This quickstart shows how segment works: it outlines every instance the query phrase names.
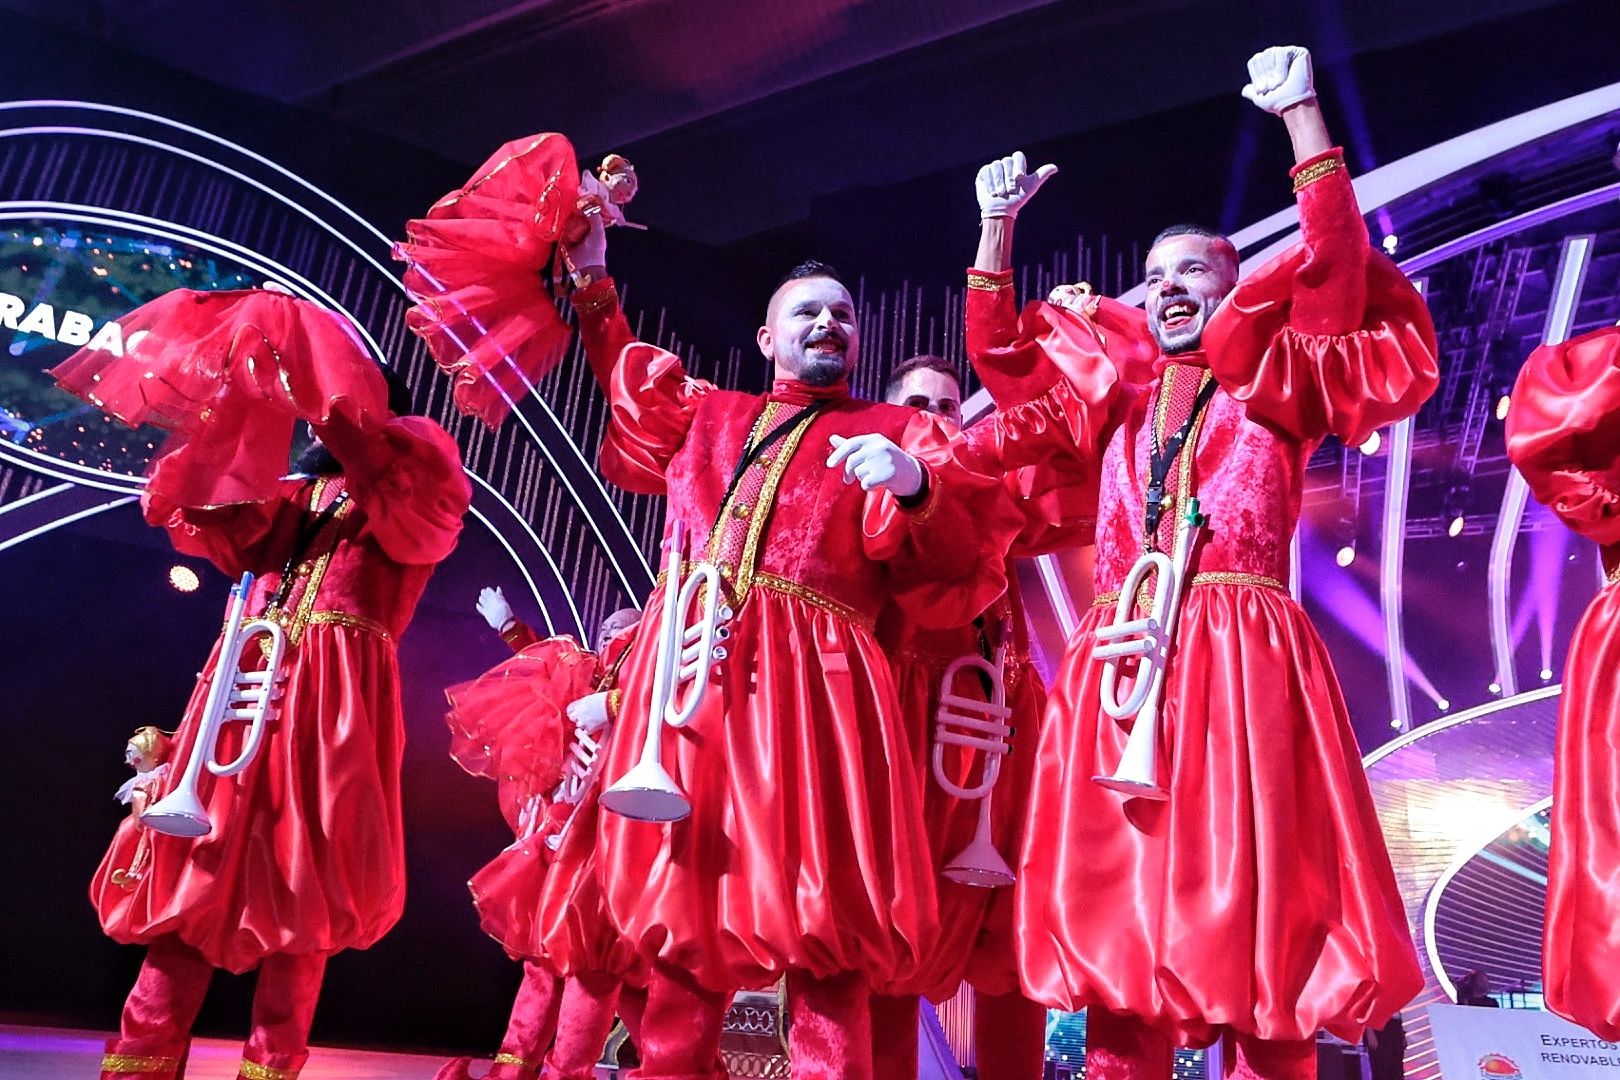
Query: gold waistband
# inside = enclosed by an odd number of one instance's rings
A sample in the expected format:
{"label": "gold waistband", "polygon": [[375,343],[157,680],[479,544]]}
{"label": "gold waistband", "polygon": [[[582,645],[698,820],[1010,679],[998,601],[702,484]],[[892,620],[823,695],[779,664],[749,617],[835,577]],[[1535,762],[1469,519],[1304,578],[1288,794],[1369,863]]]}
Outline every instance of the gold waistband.
{"label": "gold waistband", "polygon": [[[1239,585],[1287,592],[1287,585],[1276,579],[1268,576],[1234,571],[1211,571],[1195,574],[1189,583],[1190,586],[1213,585]],[[1119,600],[1120,590],[1113,590],[1095,595],[1091,606],[1101,606],[1114,604]]]}
{"label": "gold waistband", "polygon": [[[758,571],[753,576],[752,585],[802,600],[853,623],[870,633],[875,631],[875,618],[800,583],[768,572]],[[660,570],[655,580],[655,589],[661,589],[667,582],[667,570]],[[688,560],[682,575],[689,573],[695,564]]]}
{"label": "gold waistband", "polygon": [[368,617],[352,613],[328,610],[319,610],[309,613],[308,624],[321,624],[342,626],[374,634],[387,643],[393,640],[391,633],[379,622]]}

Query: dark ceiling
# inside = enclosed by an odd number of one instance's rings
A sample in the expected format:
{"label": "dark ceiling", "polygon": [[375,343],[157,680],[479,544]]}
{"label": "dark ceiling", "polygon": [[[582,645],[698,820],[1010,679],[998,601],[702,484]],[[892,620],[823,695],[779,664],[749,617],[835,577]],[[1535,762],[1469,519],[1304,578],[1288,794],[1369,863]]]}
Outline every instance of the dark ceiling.
{"label": "dark ceiling", "polygon": [[320,3],[221,3],[216,0],[123,0],[119,3],[0,0],[0,6],[167,66],[471,163],[505,140],[539,130],[563,130],[585,151],[624,150],[637,159],[647,180],[642,216],[691,239],[718,244],[799,221],[815,198],[855,188],[891,185],[977,160],[996,150],[1070,135],[1236,93],[1250,51],[1280,41],[1307,41],[1326,70],[1364,53],[1410,45],[1476,25],[1555,6],[1551,0],[1249,0],[1137,0],[1131,3],[1055,3],[1050,0],[508,0],[324,0]]}

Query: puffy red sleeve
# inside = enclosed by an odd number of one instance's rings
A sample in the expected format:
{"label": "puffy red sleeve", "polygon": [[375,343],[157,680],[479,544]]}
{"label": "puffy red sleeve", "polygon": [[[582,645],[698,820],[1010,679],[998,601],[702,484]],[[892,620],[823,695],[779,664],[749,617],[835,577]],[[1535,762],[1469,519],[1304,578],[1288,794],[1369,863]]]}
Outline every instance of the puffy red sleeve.
{"label": "puffy red sleeve", "polygon": [[132,426],[151,422],[172,432],[155,461],[149,490],[170,503],[195,509],[269,500],[286,470],[296,420],[373,425],[387,417],[387,387],[353,327],[341,316],[308,301],[262,290],[195,291],[176,290],[135,310],[119,321],[131,346],[122,357],[103,350],[81,349],[51,372],[62,387]]}
{"label": "puffy red sleeve", "polygon": [[699,402],[712,388],[712,384],[688,377],[677,355],[636,340],[619,306],[613,279],[605,278],[573,294],[581,337],[590,365],[609,402],[608,426],[599,454],[599,468],[604,479],[630,492],[659,495],[666,491],[665,475],[669,462],[684,443]]}
{"label": "puffy red sleeve", "polygon": [[420,416],[395,417],[383,424],[354,424],[339,420],[314,428],[341,464],[351,497],[366,511],[367,521],[363,535],[370,535],[390,558],[403,564],[434,564],[448,556],[458,539],[471,498],[471,485],[462,467],[456,443],[439,424]]}
{"label": "puffy red sleeve", "polygon": [[1507,454],[1524,476],[1536,498],[1555,512],[1572,530],[1604,546],[1620,544],[1620,328],[1607,327],[1557,345],[1542,345],[1531,354],[1513,389],[1506,426]]}
{"label": "puffy red sleeve", "polygon": [[[277,483],[270,497],[255,502],[216,507],[186,506],[168,499],[149,484],[142,497],[143,514],[149,525],[165,529],[175,550],[182,554],[207,559],[229,577],[236,578],[246,571],[260,573],[272,568],[273,554],[268,551],[274,545],[276,517],[288,503],[299,499],[301,485],[290,480]],[[157,469],[166,467],[166,461],[158,461]]]}
{"label": "puffy red sleeve", "polygon": [[907,425],[899,445],[922,462],[927,479],[927,491],[920,505],[907,508],[887,491],[869,493],[863,518],[863,545],[868,556],[887,563],[893,596],[907,617],[927,627],[953,627],[971,620],[1006,590],[1005,561],[1007,550],[1022,524],[999,475],[979,470],[961,434],[948,430],[932,415],[919,412]]}
{"label": "puffy red sleeve", "polygon": [[572,725],[566,714],[568,704],[593,691],[597,660],[570,637],[555,637],[538,641],[475,679],[447,688],[450,757],[471,775],[494,779],[499,783],[502,813],[516,832],[523,807],[534,794],[548,794],[560,781]]}
{"label": "puffy red sleeve", "polygon": [[514,403],[563,358],[571,335],[543,281],[563,232],[575,221],[580,173],[573,147],[562,134],[545,133],[505,143],[478,169],[465,185],[436,202],[424,218],[406,223],[407,240],[394,246],[395,257],[408,263],[404,282],[416,305],[405,315],[408,327],[424,340],[436,363],[453,377],[453,399],[459,408],[494,429],[507,417]]}
{"label": "puffy red sleeve", "polygon": [[1438,385],[1437,343],[1426,304],[1401,271],[1381,253],[1371,250],[1342,156],[1336,150],[1296,167],[1303,240],[1239,283],[1210,321],[1203,340],[1211,368],[1224,390],[1246,405],[1252,418],[1298,440],[1312,442],[1330,434],[1357,445],[1379,427],[1413,415]]}

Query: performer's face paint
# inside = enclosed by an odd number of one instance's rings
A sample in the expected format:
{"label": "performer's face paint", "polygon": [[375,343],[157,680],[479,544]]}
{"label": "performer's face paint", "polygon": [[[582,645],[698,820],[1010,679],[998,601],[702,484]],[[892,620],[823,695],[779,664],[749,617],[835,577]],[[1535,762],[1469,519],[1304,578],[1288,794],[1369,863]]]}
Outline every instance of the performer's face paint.
{"label": "performer's face paint", "polygon": [[853,300],[844,286],[829,277],[813,277],[790,281],[777,290],[767,309],[766,325],[759,329],[756,339],[763,354],[774,362],[778,377],[794,378],[813,386],[828,386],[845,378],[857,362],[859,339]]}
{"label": "performer's face paint", "polygon": [[888,403],[912,407],[938,416],[955,429],[961,426],[961,389],[957,379],[946,373],[930,368],[918,368],[907,372],[887,396]]}
{"label": "performer's face paint", "polygon": [[1230,255],[1230,244],[1220,238],[1188,234],[1168,237],[1149,252],[1146,268],[1146,305],[1151,333],[1165,354],[1172,355],[1198,349],[1203,331],[1221,301],[1236,285],[1237,267]]}

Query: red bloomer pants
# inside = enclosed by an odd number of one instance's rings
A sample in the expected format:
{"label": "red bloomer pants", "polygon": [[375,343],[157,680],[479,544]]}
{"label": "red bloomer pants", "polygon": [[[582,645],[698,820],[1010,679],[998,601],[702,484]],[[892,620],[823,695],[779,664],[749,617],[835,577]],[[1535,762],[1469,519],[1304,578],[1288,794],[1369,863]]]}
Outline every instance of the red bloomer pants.
{"label": "red bloomer pants", "polygon": [[[179,1080],[183,1078],[193,1023],[202,1005],[214,969],[196,950],[171,936],[152,943],[122,1012],[120,1037],[107,1042],[101,1080]],[[249,1080],[294,1080],[307,1058],[307,1040],[326,965],[326,955],[274,954],[261,961],[253,1002],[251,1031],[245,1047],[240,1076]]]}

